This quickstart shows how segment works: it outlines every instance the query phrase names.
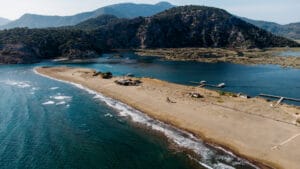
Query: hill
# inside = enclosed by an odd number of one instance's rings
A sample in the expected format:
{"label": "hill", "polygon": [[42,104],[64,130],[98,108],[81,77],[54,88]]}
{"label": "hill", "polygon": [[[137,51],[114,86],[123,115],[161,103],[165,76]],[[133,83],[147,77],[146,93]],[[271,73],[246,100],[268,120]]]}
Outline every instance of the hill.
{"label": "hill", "polygon": [[3,25],[7,24],[11,21],[8,19],[4,18],[0,17],[0,26]]}
{"label": "hill", "polygon": [[274,34],[288,38],[293,39],[300,39],[300,22],[298,23],[294,23],[283,25],[277,23],[271,22],[254,20],[246,18],[241,18],[247,22],[252,24],[258,27],[266,30]]}
{"label": "hill", "polygon": [[87,58],[96,57],[105,50],[101,45],[102,44],[97,43],[97,39],[92,35],[80,30],[64,29],[37,29],[19,28],[15,28],[15,29],[0,31],[0,63],[8,63],[12,64],[21,63],[33,63],[38,62],[42,60],[49,59],[53,59],[62,56],[70,59],[81,58]]}
{"label": "hill", "polygon": [[165,2],[161,2],[153,5],[147,4],[143,4],[125,3],[106,6],[90,12],[81,13],[71,16],[51,16],[31,14],[26,14],[18,19],[0,27],[0,29],[8,29],[20,27],[37,28],[41,28],[56,27],[76,25],[77,24],[91,18],[94,18],[101,15],[113,15],[122,18],[132,18],[140,16],[150,16],[170,8],[174,6],[169,3]]}
{"label": "hill", "polygon": [[40,29],[32,29],[22,28],[0,31],[0,62],[5,63],[27,63],[36,62],[45,59],[49,59],[56,58],[61,56],[69,58],[83,58],[96,57],[104,51],[115,49],[148,48],[174,48],[197,47],[228,48],[255,48],[278,47],[295,47],[300,45],[293,41],[282,37],[276,36],[268,32],[238,18],[221,9],[201,6],[184,6],[170,9],[150,17],[139,17],[132,19],[119,19],[113,16],[107,15],[92,19],[75,26],[71,27]]}
{"label": "hill", "polygon": [[124,20],[112,23],[96,31],[97,37],[103,37],[107,40],[106,44],[111,48],[128,48],[132,47],[137,48],[168,48],[191,47],[198,47],[251,48],[279,47],[288,46],[297,46],[297,43],[288,39],[276,36],[266,31],[244,21],[232,15],[224,10],[216,8],[201,6],[184,6],[170,9],[150,17],[142,18],[142,17],[129,20]]}
{"label": "hill", "polygon": [[117,21],[122,20],[117,17],[113,15],[100,15],[100,16],[82,22],[72,27],[69,27],[69,28],[85,30],[93,30],[98,29],[102,27]]}

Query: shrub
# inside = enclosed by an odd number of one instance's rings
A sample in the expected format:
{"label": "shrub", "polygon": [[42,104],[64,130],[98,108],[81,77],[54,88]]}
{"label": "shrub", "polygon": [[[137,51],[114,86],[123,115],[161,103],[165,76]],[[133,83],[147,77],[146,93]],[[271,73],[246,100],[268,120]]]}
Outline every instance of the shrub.
{"label": "shrub", "polygon": [[111,79],[113,76],[111,72],[105,72],[107,73],[102,73],[102,78],[105,79]]}

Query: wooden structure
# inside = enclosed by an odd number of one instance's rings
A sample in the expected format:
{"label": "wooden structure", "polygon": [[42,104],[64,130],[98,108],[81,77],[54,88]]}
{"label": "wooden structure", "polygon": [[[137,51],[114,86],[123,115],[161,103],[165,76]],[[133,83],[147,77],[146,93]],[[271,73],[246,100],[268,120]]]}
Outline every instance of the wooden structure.
{"label": "wooden structure", "polygon": [[291,98],[280,96],[265,94],[258,94],[260,95],[258,96],[271,98],[278,99],[277,104],[275,106],[279,105],[282,101],[287,100],[296,102],[300,102],[300,99]]}
{"label": "wooden structure", "polygon": [[203,80],[204,81],[197,82],[191,81],[191,83],[198,84],[199,84],[200,87],[205,87],[205,86],[218,88],[222,88],[226,87],[226,84],[225,83],[221,83],[216,85],[212,84],[207,84],[207,82]]}

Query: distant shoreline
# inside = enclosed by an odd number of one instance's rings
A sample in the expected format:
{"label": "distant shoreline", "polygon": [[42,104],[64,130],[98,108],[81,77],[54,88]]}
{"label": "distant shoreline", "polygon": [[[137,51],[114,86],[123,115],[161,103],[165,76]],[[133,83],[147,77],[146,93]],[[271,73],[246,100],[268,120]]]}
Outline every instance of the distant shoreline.
{"label": "distant shoreline", "polygon": [[[219,95],[217,92],[205,89],[174,84],[154,79],[144,78],[140,80],[144,83],[140,86],[134,87],[127,87],[116,85],[113,81],[120,78],[115,78],[108,80],[104,80],[99,77],[93,77],[93,70],[88,69],[57,67],[51,68],[37,68],[36,71],[53,78],[76,83],[101,93],[104,95],[125,103],[145,113],[154,118],[182,129],[193,133],[207,141],[228,148],[243,157],[247,157],[251,161],[259,161],[262,168],[270,168],[265,166],[271,166],[277,168],[285,168],[296,169],[299,164],[299,160],[300,152],[296,145],[288,145],[280,146],[281,141],[292,136],[293,134],[300,133],[300,129],[297,125],[297,119],[295,115],[299,113],[300,110],[294,107],[286,105],[281,105],[276,108],[271,108],[268,102],[262,99],[245,99],[228,96]],[[192,98],[187,94],[190,92],[200,92],[205,97],[197,99]],[[175,103],[166,102],[168,98]]]}
{"label": "distant shoreline", "polygon": [[154,56],[161,57],[168,60],[179,61],[194,61],[211,63],[224,62],[228,62],[238,64],[251,65],[262,64],[266,64],[279,65],[283,67],[290,67],[300,69],[300,57],[286,56],[279,56],[278,53],[286,51],[295,51],[300,52],[300,48],[278,48],[256,49],[246,49],[212,48],[159,48],[157,49],[136,49],[135,52],[137,55],[144,56]]}

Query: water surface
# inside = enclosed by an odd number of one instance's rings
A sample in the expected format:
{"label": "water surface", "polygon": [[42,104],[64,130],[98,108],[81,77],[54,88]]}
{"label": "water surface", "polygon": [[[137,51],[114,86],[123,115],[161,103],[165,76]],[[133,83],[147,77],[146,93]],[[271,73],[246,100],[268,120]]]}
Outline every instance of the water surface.
{"label": "water surface", "polygon": [[[227,168],[231,166],[238,168],[254,168],[246,162],[225,152],[205,144],[187,133],[178,131],[167,125],[160,123],[129,107],[118,102],[94,93],[88,92],[72,85],[45,78],[34,73],[32,69],[34,65],[23,66],[25,65],[13,66],[0,66],[0,165],[0,169],[31,168],[42,168],[53,169],[57,168],[76,169],[91,169],[95,168],[112,169],[151,169],[155,168],[166,169],[187,169],[196,168],[204,169],[203,165],[215,168]],[[196,154],[190,153],[179,147],[192,148]],[[188,154],[197,155],[193,161]]]}
{"label": "water surface", "polygon": [[284,51],[280,53],[279,52],[279,56],[280,56],[289,57],[287,56],[296,57],[300,57],[300,51],[296,51],[288,50],[289,51]]}
{"label": "water surface", "polygon": [[213,84],[224,82],[228,85],[224,90],[245,93],[255,96],[261,93],[280,95],[296,98],[300,96],[300,69],[285,69],[278,66],[268,65],[260,65],[252,66],[224,63],[211,64],[207,63],[166,61],[153,57],[139,57],[131,53],[122,53],[122,58],[116,58],[111,54],[107,54],[93,62],[71,64],[47,62],[36,65],[18,65],[0,66],[0,168],[6,169],[23,168],[70,168],[91,169],[95,168],[120,169],[146,169],[150,168],[171,169],[182,169],[201,168],[205,165],[215,168],[226,168],[249,169],[254,167],[245,161],[223,151],[206,144],[189,134],[154,120],[139,112],[118,102],[79,88],[75,86],[42,77],[33,72],[32,68],[39,65],[63,65],[92,68],[101,71],[110,71],[117,75],[132,73],[140,77],[152,77],[181,84],[194,85],[191,81],[205,80]]}
{"label": "water surface", "polygon": [[[196,85],[190,82],[200,82],[201,80],[205,80],[211,84],[218,84],[224,82],[228,86],[222,90],[224,90],[238,93],[241,92],[255,97],[261,93],[277,95],[295,98],[300,98],[300,69],[284,68],[274,65],[245,65],[226,63],[210,63],[192,62],[170,61],[165,61],[155,57],[140,57],[132,53],[122,53],[123,58],[114,58],[112,54],[107,54],[105,55],[94,63],[80,64],[70,65],[73,66],[78,66],[92,68],[101,71],[110,71],[117,75],[123,75],[128,73],[132,73],[140,77],[152,77],[176,83],[188,85]],[[298,103],[288,102],[291,104],[300,104]]]}

